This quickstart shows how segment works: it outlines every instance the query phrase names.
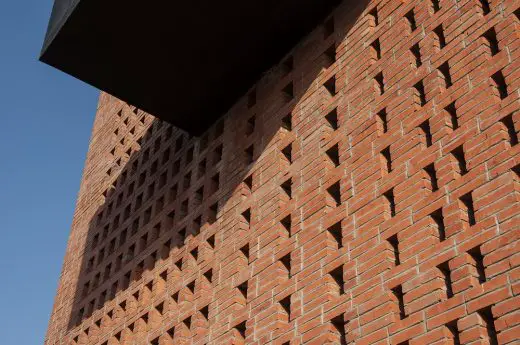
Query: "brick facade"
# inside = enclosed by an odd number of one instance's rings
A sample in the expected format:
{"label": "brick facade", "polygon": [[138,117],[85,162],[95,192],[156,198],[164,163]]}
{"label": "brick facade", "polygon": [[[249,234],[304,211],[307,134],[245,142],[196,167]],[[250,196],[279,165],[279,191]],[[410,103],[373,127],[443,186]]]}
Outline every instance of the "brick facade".
{"label": "brick facade", "polygon": [[520,0],[383,0],[375,1],[344,1],[324,24],[305,37],[278,65],[273,67],[221,120],[197,139],[109,95],[101,94],[60,282],[46,340],[46,345],[192,344],[511,344],[520,342],[519,306],[520,276],[519,234],[520,204],[519,104]]}

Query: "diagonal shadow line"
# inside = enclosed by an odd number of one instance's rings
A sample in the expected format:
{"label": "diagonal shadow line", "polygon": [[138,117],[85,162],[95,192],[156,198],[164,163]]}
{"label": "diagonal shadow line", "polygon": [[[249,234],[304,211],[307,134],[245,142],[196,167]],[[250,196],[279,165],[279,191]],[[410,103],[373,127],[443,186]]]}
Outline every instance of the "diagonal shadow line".
{"label": "diagonal shadow line", "polygon": [[[283,60],[281,64],[265,75],[265,79],[278,78],[276,86],[267,97],[259,98],[251,109],[237,111],[233,109],[224,116],[224,134],[216,135],[223,121],[218,122],[199,138],[195,138],[155,118],[140,139],[142,145],[141,149],[132,153],[124,166],[119,169],[113,183],[115,188],[107,194],[105,202],[93,213],[88,222],[85,250],[82,257],[71,310],[67,323],[67,330],[71,331],[92,315],[93,326],[105,314],[115,310],[122,301],[130,301],[136,288],[146,286],[170,262],[176,257],[186,257],[193,243],[199,242],[199,253],[212,246],[207,239],[219,246],[219,238],[212,238],[219,230],[220,213],[237,193],[248,196],[248,177],[262,165],[264,152],[277,144],[277,136],[287,131],[285,120],[288,113],[293,115],[293,128],[306,114],[301,110],[300,103],[307,94],[316,90],[316,86],[334,67],[331,58],[330,46],[345,40],[355,22],[369,2],[365,0],[352,7],[351,23],[343,28],[335,28],[335,34],[321,42],[311,42],[322,48],[315,60],[302,62],[302,66],[294,65],[294,70],[287,72],[288,60]],[[254,160],[250,163],[246,150],[254,143]],[[255,127],[252,134],[247,135],[252,126],[249,120],[255,114]],[[284,89],[293,81],[293,94]],[[161,138],[160,149],[154,149],[157,138]],[[180,141],[183,137],[184,144],[177,151]],[[136,307],[127,307],[138,312],[140,308]],[[328,109],[320,109],[325,116]],[[238,104],[247,103],[247,97]],[[165,151],[169,149],[171,154],[167,157]],[[218,173],[220,183],[214,180]],[[89,287],[85,293],[85,285],[88,281]],[[212,263],[203,262],[208,268]],[[218,210],[213,208],[218,201]],[[110,273],[105,273],[108,264]],[[168,178],[163,181],[164,172]],[[136,254],[130,254],[133,247]],[[216,161],[221,152],[222,158]],[[206,165],[201,164],[205,159]],[[130,112],[129,107],[124,110]]]}

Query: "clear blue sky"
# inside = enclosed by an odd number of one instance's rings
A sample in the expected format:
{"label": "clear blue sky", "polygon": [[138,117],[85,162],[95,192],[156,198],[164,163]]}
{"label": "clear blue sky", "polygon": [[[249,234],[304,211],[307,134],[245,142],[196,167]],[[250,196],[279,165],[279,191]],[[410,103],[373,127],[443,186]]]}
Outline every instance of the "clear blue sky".
{"label": "clear blue sky", "polygon": [[0,345],[42,345],[53,302],[71,222],[97,101],[98,90],[37,61],[38,56],[52,5],[52,0],[0,0],[0,219]]}

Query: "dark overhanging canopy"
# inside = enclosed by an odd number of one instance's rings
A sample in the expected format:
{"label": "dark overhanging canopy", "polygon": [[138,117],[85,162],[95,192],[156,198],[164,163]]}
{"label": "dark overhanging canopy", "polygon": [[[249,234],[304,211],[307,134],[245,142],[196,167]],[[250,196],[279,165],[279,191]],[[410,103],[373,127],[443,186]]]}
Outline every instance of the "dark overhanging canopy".
{"label": "dark overhanging canopy", "polygon": [[200,134],[221,116],[248,90],[264,71],[281,59],[299,40],[304,35],[320,23],[339,1],[335,0],[230,0],[218,1],[196,0],[184,1],[56,0],[54,6],[40,60],[79,79],[142,109],[195,135]]}

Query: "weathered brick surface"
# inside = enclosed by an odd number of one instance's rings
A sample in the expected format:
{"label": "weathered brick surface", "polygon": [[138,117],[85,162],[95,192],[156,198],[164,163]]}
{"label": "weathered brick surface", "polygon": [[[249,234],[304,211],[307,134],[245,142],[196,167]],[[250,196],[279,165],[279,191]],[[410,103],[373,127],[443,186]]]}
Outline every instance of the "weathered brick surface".
{"label": "weathered brick surface", "polygon": [[60,282],[45,344],[288,344],[354,343],[359,344],[491,344],[511,344],[520,342],[519,305],[519,237],[520,199],[519,110],[520,1],[485,0],[345,1],[324,24],[302,40],[278,66],[274,66],[231,110],[201,138],[194,138],[106,94],[101,95]]}

